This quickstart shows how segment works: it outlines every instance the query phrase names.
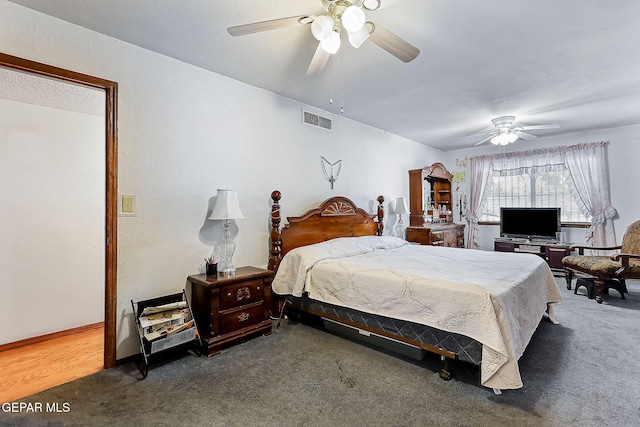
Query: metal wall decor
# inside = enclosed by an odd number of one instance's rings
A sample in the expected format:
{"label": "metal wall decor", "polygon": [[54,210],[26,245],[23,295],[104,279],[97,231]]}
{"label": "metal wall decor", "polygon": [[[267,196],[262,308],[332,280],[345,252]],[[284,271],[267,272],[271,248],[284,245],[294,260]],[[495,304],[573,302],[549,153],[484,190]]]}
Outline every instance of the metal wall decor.
{"label": "metal wall decor", "polygon": [[[330,183],[331,189],[334,189],[334,182],[338,179],[341,169],[341,164],[342,160],[338,160],[337,162],[333,163],[329,162],[325,157],[321,156],[322,162],[322,167],[325,177]],[[330,169],[327,172],[327,166]],[[334,167],[336,168],[334,172]]]}

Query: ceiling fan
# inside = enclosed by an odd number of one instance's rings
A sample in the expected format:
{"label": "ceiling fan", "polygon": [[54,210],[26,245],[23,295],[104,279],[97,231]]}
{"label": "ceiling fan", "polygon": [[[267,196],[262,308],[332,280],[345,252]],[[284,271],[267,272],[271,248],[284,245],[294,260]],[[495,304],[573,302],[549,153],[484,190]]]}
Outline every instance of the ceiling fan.
{"label": "ceiling fan", "polygon": [[502,116],[490,120],[496,129],[485,138],[474,145],[479,145],[489,140],[493,145],[507,145],[514,142],[519,138],[529,140],[537,138],[537,136],[523,131],[528,130],[534,130],[560,128],[560,126],[556,124],[518,126],[514,126],[515,116]]}
{"label": "ceiling fan", "polygon": [[320,4],[326,13],[318,16],[312,15],[303,15],[264,21],[229,27],[228,32],[234,37],[281,28],[302,25],[310,25],[312,34],[319,42],[318,46],[307,70],[307,75],[319,74],[325,67],[331,55],[336,53],[340,48],[342,36],[346,35],[351,45],[358,49],[367,39],[407,64],[418,56],[420,50],[405,40],[380,25],[367,20],[364,11],[374,11],[380,9],[383,0],[319,0]]}

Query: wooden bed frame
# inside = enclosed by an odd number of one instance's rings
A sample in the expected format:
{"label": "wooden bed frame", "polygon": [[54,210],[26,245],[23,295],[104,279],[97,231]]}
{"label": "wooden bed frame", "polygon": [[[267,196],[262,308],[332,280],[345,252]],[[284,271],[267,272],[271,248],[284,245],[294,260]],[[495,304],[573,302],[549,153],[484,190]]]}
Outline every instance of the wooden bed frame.
{"label": "wooden bed frame", "polygon": [[[270,250],[268,268],[276,273],[283,256],[289,251],[298,247],[316,243],[339,237],[355,237],[373,235],[382,235],[384,226],[383,221],[384,217],[383,196],[378,197],[377,215],[370,214],[358,207],[348,198],[340,196],[327,199],[317,208],[307,211],[304,215],[297,217],[287,217],[288,224],[281,228],[280,206],[281,192],[276,190],[271,193],[272,204],[271,215]],[[448,368],[448,361],[458,359],[455,353],[427,344],[400,336],[362,324],[336,317],[326,313],[307,309],[300,307],[295,307],[296,309],[343,324],[408,344],[441,356],[444,363],[439,375],[446,380],[451,379],[451,374]],[[282,313],[284,308],[285,300],[281,299],[273,306],[277,313]],[[275,294],[273,300],[278,300]]]}

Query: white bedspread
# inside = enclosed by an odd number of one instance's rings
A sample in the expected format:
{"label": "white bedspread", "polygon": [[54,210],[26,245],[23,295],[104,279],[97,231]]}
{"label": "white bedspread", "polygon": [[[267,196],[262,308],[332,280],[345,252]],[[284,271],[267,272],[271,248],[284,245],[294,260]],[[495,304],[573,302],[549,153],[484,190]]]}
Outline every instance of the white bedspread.
{"label": "white bedspread", "polygon": [[481,385],[496,389],[513,389],[523,387],[517,363],[547,308],[547,303],[561,302],[562,298],[548,265],[537,255],[415,245],[394,237],[367,236],[356,238],[341,238],[292,250],[282,260],[271,288],[276,294],[300,296],[305,292],[313,299],[370,313],[422,324],[473,338],[483,345],[481,372]]}

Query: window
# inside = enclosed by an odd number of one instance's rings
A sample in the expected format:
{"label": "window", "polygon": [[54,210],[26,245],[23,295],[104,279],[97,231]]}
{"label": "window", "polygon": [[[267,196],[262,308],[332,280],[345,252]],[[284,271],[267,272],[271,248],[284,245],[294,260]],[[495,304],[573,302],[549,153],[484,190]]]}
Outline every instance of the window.
{"label": "window", "polygon": [[484,222],[500,222],[500,207],[561,207],[561,219],[563,223],[589,222],[590,218],[583,215],[574,201],[565,180],[565,171],[542,171],[506,176],[494,176],[490,178],[490,184],[486,200],[486,206],[480,220]]}

